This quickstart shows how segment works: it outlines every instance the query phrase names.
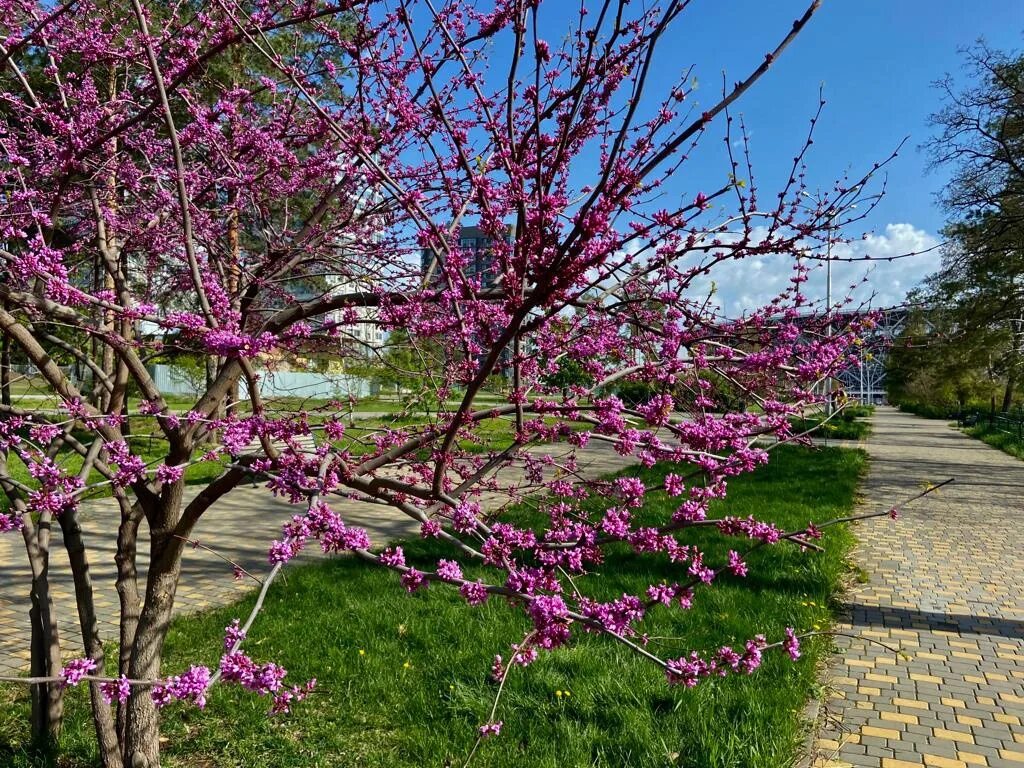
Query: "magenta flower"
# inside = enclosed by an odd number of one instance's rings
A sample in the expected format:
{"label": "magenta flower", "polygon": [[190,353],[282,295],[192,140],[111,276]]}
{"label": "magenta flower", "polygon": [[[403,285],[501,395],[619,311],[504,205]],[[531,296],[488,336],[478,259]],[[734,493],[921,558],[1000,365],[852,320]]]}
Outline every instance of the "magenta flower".
{"label": "magenta flower", "polygon": [[479,733],[482,738],[486,738],[499,735],[503,725],[503,721],[493,721],[480,726],[479,729]]}
{"label": "magenta flower", "polygon": [[796,636],[793,628],[787,627],[785,630],[785,638],[783,642],[783,647],[790,657],[794,661],[800,658],[800,640]]}
{"label": "magenta flower", "polygon": [[76,685],[87,675],[92,673],[97,667],[95,660],[88,658],[79,658],[68,661],[60,671],[61,683],[61,687],[68,687]]}
{"label": "magenta flower", "polygon": [[131,687],[126,676],[121,676],[117,680],[101,683],[100,688],[101,694],[105,702],[109,704],[116,700],[121,703],[126,702],[130,694]]}

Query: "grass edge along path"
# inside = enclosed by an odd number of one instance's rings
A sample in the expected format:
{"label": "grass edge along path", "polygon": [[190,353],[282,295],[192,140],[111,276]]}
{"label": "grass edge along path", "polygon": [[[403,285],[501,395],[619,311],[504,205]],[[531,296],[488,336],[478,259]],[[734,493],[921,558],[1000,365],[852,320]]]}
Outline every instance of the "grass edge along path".
{"label": "grass edge along path", "polygon": [[962,429],[963,433],[967,435],[1018,459],[1024,460],[1024,442],[1015,435],[996,429],[985,424],[980,424]]}
{"label": "grass edge along path", "polygon": [[[425,592],[406,596],[393,575],[343,557],[291,569],[271,594],[245,648],[258,661],[273,660],[287,666],[292,682],[318,677],[318,691],[285,717],[267,718],[267,703],[233,687],[213,690],[206,711],[176,704],[164,712],[164,765],[278,768],[297,766],[462,766],[493,702],[496,687],[487,680],[492,657],[522,638],[527,623],[519,611],[494,598],[481,608],[468,608],[454,591],[435,585]],[[510,675],[496,716],[505,722],[502,734],[483,743],[471,762],[474,767],[673,766],[791,766],[806,733],[801,714],[808,699],[819,695],[818,672],[832,645],[826,637],[805,641],[804,656],[794,664],[782,653],[771,653],[755,675],[706,680],[694,689],[669,688],[661,671],[612,641],[577,631],[573,643]],[[698,594],[691,611],[653,611],[645,623],[652,651],[667,656],[741,643],[758,632],[779,640],[786,625],[802,631],[828,628],[838,611],[836,602],[852,570],[847,560],[854,536],[845,526],[826,531],[823,553],[805,552],[788,543],[762,549],[750,558],[748,578],[722,577],[720,584]],[[773,452],[771,463],[751,475],[731,480],[728,498],[716,514],[755,515],[790,528],[850,513],[867,457],[860,450],[782,447]],[[224,627],[251,606],[251,598],[207,613],[176,620],[168,639],[164,673],[178,673],[197,660],[208,663],[219,657]],[[609,599],[652,582],[679,579],[678,567],[656,557],[640,558],[618,550],[604,563],[600,599]],[[33,764],[19,746],[26,739],[27,698],[23,689],[0,689],[0,765],[22,768]],[[91,730],[82,686],[70,692],[60,767],[92,766]],[[685,539],[704,548],[709,563],[720,562],[731,547],[743,551],[745,543],[704,529]],[[440,555],[433,542],[403,542],[408,559]],[[670,468],[629,469],[651,485]],[[654,497],[652,514],[664,514],[672,499]]]}

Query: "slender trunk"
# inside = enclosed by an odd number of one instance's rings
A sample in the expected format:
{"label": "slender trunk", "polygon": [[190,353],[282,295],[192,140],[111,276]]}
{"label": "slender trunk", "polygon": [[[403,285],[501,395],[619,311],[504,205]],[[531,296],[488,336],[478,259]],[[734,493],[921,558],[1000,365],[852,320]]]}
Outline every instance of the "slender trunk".
{"label": "slender trunk", "polygon": [[[240,229],[238,212],[234,209],[237,204],[238,195],[237,190],[231,189],[228,193],[228,202],[230,210],[228,222],[228,242],[227,289],[232,308],[235,312],[240,312],[239,292],[240,278]],[[239,384],[237,380],[229,388],[225,398],[226,404],[225,413],[230,416],[235,410],[235,404],[239,397]],[[237,49],[232,47],[233,55],[237,55]],[[235,80],[232,87],[238,87]],[[245,331],[244,325],[239,329]]]}
{"label": "slender trunk", "polygon": [[[147,514],[151,529],[149,565],[145,601],[138,619],[127,675],[135,679],[150,679],[160,677],[163,646],[169,626],[181,568],[182,542],[172,535],[181,514],[184,483],[180,481],[163,489],[158,508]],[[127,700],[126,725],[122,744],[124,764],[133,768],[159,768],[159,721],[156,708],[148,690],[135,687]]]}
{"label": "slender trunk", "polygon": [[[77,509],[71,509],[61,515],[59,519],[73,577],[83,643],[86,655],[97,663],[98,670],[103,673],[105,669],[105,658],[96,615],[93,589],[87,554],[82,535]],[[99,684],[93,682],[90,686],[91,706],[103,768],[121,768],[122,764],[118,741],[110,705],[103,699]]]}
{"label": "slender trunk", "polygon": [[[24,524],[23,533],[33,574],[30,596],[30,608],[29,613],[31,630],[30,651],[30,667],[32,676],[57,676],[62,666],[57,619],[49,589],[48,555],[49,535],[49,520],[42,519],[38,528],[29,521]],[[31,730],[34,743],[43,747],[53,743],[60,734],[63,712],[63,691],[59,683],[31,685]]]}
{"label": "slender trunk", "polygon": [[[134,645],[140,612],[140,598],[138,586],[137,559],[137,533],[142,514],[141,510],[133,506],[123,494],[118,497],[122,516],[119,528],[115,561],[117,568],[116,588],[118,593],[120,608],[119,636],[120,648],[126,650],[119,655],[118,675],[127,675],[130,662],[130,650]],[[117,708],[116,727],[119,741],[123,742],[127,727],[127,707],[120,703]]]}
{"label": "slender trunk", "polygon": [[1015,387],[1016,373],[1010,373],[1007,378],[1004,390],[1001,408],[1001,412],[1005,414],[1009,412],[1012,402]]}
{"label": "slender trunk", "polygon": [[[170,568],[157,573],[151,569],[147,587],[147,599],[139,620],[128,673],[131,678],[158,678],[160,674],[163,645],[169,625],[180,568],[180,558],[175,558],[175,562]],[[159,768],[159,722],[156,708],[148,689],[134,688],[127,702],[127,721],[123,746],[125,764],[134,768]]]}
{"label": "slender trunk", "polygon": [[[116,361],[113,346],[109,344],[103,344],[101,367],[104,373],[109,379],[114,379]],[[102,330],[110,334],[115,333],[116,328],[114,315],[112,311],[106,311],[103,315],[103,321]],[[99,388],[101,393],[100,397],[101,409],[110,412],[112,395],[104,388]],[[104,289],[111,292],[116,288],[113,277],[106,271],[104,277]]]}
{"label": "slender trunk", "polygon": [[[102,364],[103,354],[103,346],[97,334],[89,334],[89,353],[93,361],[98,363],[100,370],[106,371]],[[100,384],[94,373],[90,378],[91,383],[88,393],[88,400],[96,408],[101,408],[104,388]],[[92,269],[93,287],[94,292],[98,292],[101,288],[102,275],[104,270],[102,259],[97,250],[94,257]],[[106,314],[102,307],[96,306],[94,321],[97,326],[102,328]]]}
{"label": "slender trunk", "polygon": [[11,397],[11,344],[10,339],[7,335],[3,335],[0,339],[0,403],[6,406],[10,406],[12,402]]}
{"label": "slender trunk", "polygon": [[[207,355],[205,358],[206,382],[206,391],[209,392],[214,383],[217,379],[219,370],[218,359],[217,357]],[[228,396],[227,391],[219,400],[210,415],[211,419],[218,419],[224,402],[223,398]],[[215,430],[210,430],[200,442],[205,443],[216,442],[217,436]]]}

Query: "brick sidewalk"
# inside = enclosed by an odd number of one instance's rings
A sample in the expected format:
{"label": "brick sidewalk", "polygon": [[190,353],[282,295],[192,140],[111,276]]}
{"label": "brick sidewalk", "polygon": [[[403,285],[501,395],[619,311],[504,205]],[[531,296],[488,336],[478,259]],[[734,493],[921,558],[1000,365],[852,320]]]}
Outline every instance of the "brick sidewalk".
{"label": "brick sidewalk", "polygon": [[[270,542],[280,535],[282,522],[303,509],[276,498],[264,489],[244,485],[221,499],[203,517],[191,536],[260,577],[268,570],[267,553]],[[30,570],[20,534],[10,533],[0,536],[0,676],[28,672],[29,646],[28,605]],[[114,547],[119,516],[114,500],[106,499],[82,504],[83,534],[89,554],[101,635],[105,642],[118,639],[119,602],[115,587]],[[234,581],[231,566],[207,550],[187,548],[183,558],[182,576],[175,600],[175,614],[195,612],[231,602],[241,597],[254,586],[253,580]],[[52,591],[57,608],[59,630],[65,655],[81,655],[82,648],[71,574],[59,526],[54,526],[51,554]],[[389,507],[336,500],[331,505],[344,516],[345,521],[367,529],[375,546],[397,538],[418,535],[419,524]],[[594,441],[579,457],[580,472],[594,477],[618,470],[628,463],[606,443]],[[144,590],[148,555],[148,534],[144,523],[140,532],[138,567],[140,590]],[[323,557],[316,543],[306,548],[300,559]],[[481,498],[485,507],[493,507],[497,497],[486,494]],[[197,485],[185,494],[188,500],[201,489]]]}
{"label": "brick sidewalk", "polygon": [[815,768],[857,766],[880,768],[997,766],[1024,767],[1024,463],[951,429],[944,422],[925,420],[882,407],[874,418],[874,432],[867,445],[872,461],[865,487],[865,510],[882,509],[932,483],[955,476],[955,484],[913,504],[897,523],[883,517],[860,524],[856,530],[859,542],[854,558],[871,579],[851,591],[845,630],[899,648],[909,661],[863,639],[837,638],[841,651],[828,677],[830,690],[814,763]]}

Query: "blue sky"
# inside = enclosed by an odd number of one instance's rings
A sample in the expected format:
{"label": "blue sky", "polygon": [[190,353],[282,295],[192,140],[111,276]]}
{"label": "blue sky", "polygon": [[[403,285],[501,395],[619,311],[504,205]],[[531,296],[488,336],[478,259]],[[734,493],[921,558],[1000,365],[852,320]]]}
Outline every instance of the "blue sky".
{"label": "blue sky", "polygon": [[[928,116],[941,106],[940,93],[930,85],[947,72],[961,76],[963,59],[957,50],[983,37],[995,48],[1011,51],[1024,48],[1024,3],[1017,0],[826,0],[818,14],[762,80],[743,97],[734,111],[744,116],[750,135],[755,167],[763,197],[775,192],[805,134],[822,86],[828,103],[817,130],[810,159],[809,187],[827,189],[847,168],[853,174],[888,156],[904,137],[910,138],[888,171],[888,193],[864,227],[872,231],[871,239],[849,246],[851,252],[886,256],[936,244],[945,217],[933,198],[946,180],[945,172],[926,172],[927,156],[917,148],[929,135]],[[701,86],[696,96],[706,104],[720,93],[723,69],[730,84],[746,75],[776,43],[808,4],[801,0],[696,0],[688,16],[672,30],[667,45],[680,66],[665,66],[663,87],[681,69],[694,63]],[[878,304],[892,303],[939,263],[935,254],[877,266],[869,279]],[[787,270],[760,266],[755,291],[748,277],[719,283],[723,305],[734,311],[757,303],[788,278]],[[694,177],[716,180],[724,174],[721,155],[709,146],[720,146],[721,127],[718,123],[687,170]],[[839,267],[837,283],[853,283],[865,268]]]}
{"label": "blue sky", "polygon": [[[907,221],[933,232],[942,227],[943,215],[934,204],[934,193],[945,181],[942,173],[925,174],[926,158],[916,147],[929,136],[928,117],[942,103],[931,83],[947,72],[958,75],[963,61],[957,50],[983,36],[995,49],[1020,50],[1024,41],[1024,2],[1013,0],[972,1],[956,0],[827,0],[816,16],[763,80],[743,98],[737,111],[743,113],[753,134],[752,143],[762,173],[773,165],[773,156],[781,155],[784,162],[799,144],[816,103],[819,86],[823,86],[828,103],[817,132],[811,170],[825,187],[834,175],[848,166],[858,168],[885,157],[906,136],[911,137],[889,174],[889,195],[877,212],[885,221]],[[677,47],[683,60],[698,63],[705,100],[711,100],[724,68],[732,82],[761,60],[770,46],[807,4],[790,0],[710,2],[696,1],[690,19],[673,30],[671,44]]]}
{"label": "blue sky", "polygon": [[[886,169],[887,194],[869,218],[843,234],[853,240],[834,251],[838,256],[876,256],[872,266],[835,264],[834,290],[858,283],[854,298],[883,306],[902,302],[906,292],[940,265],[939,241],[944,217],[934,198],[947,180],[947,171],[927,172],[928,158],[918,147],[931,133],[927,118],[943,104],[934,82],[950,72],[965,85],[962,50],[983,37],[991,47],[1008,52],[1024,50],[1024,0],[824,0],[822,8],[767,73],[731,110],[747,127],[762,206],[767,204],[783,186],[818,105],[820,88],[827,102],[808,159],[808,191],[827,190],[847,172],[854,180],[907,139],[900,154]],[[682,74],[691,68],[700,85],[683,109],[680,120],[688,121],[720,98],[724,74],[729,87],[758,66],[804,12],[810,0],[695,0],[662,40],[641,113],[655,106]],[[745,261],[714,276],[718,302],[730,315],[764,304],[788,285],[792,258]],[[721,115],[709,128],[700,145],[663,191],[668,201],[690,201],[697,192],[709,192],[727,184],[729,168],[723,145],[724,121]],[[593,8],[597,0],[544,0],[538,14],[540,35],[556,47],[561,43],[582,2]],[[507,51],[495,56],[496,88],[503,88]],[[594,159],[581,155],[579,184],[589,183]],[[927,254],[887,263],[884,258],[925,250]],[[810,293],[822,295],[824,279],[812,278]],[[655,0],[632,0],[634,13]],[[430,25],[426,12],[418,23]]]}

